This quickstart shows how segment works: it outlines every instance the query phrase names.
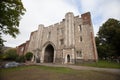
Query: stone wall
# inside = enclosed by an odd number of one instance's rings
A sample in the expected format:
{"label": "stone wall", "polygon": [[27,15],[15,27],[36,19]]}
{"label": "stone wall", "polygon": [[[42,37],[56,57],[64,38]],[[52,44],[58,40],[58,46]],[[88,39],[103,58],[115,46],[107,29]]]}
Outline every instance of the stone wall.
{"label": "stone wall", "polygon": [[27,52],[29,44],[29,40],[27,41],[25,42],[27,43],[24,43],[16,47],[18,55],[25,55]]}

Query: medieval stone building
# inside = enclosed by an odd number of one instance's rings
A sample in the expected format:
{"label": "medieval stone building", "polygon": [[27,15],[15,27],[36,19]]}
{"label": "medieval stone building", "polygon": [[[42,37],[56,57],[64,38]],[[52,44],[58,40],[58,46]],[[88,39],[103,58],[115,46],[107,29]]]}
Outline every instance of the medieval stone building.
{"label": "medieval stone building", "polygon": [[[70,64],[79,63],[85,61],[97,61],[98,59],[95,42],[93,30],[93,26],[92,25],[90,12],[85,13],[80,16],[73,16],[75,15],[71,12],[70,12],[66,14],[64,19],[60,22],[50,26],[46,27],[45,26],[41,24],[38,26],[38,30],[32,32],[30,38],[30,39],[27,43],[22,46],[23,45],[18,46],[18,53],[21,54],[20,51],[23,50],[23,52],[28,52],[32,52],[34,56],[33,57],[32,61],[36,62],[45,63],[59,63],[64,64],[68,63]],[[27,44],[27,48],[26,46]],[[25,48],[25,51],[24,50]]]}

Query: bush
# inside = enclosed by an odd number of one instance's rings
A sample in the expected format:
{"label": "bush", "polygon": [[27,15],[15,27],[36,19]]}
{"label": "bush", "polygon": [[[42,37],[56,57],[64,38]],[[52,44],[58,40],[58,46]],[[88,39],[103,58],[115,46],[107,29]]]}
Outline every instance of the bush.
{"label": "bush", "polygon": [[23,55],[19,56],[17,53],[17,50],[14,48],[12,48],[7,50],[6,49],[5,53],[0,55],[0,60],[2,61],[3,60],[12,61],[21,62],[25,62],[26,61],[26,57]]}
{"label": "bush", "polygon": [[26,57],[26,61],[27,59],[28,61],[32,59],[33,55],[33,53],[31,52],[27,52],[25,56]]}
{"label": "bush", "polygon": [[16,62],[25,62],[26,59],[24,55],[20,55],[22,56],[18,56],[16,59]]}
{"label": "bush", "polygon": [[15,48],[10,48],[12,49],[9,49],[6,51],[5,52],[2,56],[3,61],[4,60],[15,61],[18,56],[17,52]]}

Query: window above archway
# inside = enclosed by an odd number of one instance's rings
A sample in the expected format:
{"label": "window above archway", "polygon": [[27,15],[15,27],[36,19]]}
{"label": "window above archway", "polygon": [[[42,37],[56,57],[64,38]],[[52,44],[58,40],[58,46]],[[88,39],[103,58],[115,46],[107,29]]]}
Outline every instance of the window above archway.
{"label": "window above archway", "polygon": [[51,35],[51,32],[48,32],[47,39],[50,39]]}

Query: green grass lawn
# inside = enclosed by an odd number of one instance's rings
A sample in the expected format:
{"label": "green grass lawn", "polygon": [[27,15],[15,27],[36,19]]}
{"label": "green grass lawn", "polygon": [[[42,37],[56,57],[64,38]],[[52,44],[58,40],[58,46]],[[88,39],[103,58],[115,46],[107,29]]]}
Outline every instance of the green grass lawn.
{"label": "green grass lawn", "polygon": [[75,65],[88,66],[94,67],[107,68],[115,68],[120,69],[120,63],[111,62],[100,60],[98,62],[94,63],[87,63],[77,64]]}
{"label": "green grass lawn", "polygon": [[76,70],[68,68],[59,67],[55,67],[39,66],[20,66],[22,67],[10,68],[4,69],[0,69],[0,80],[108,80],[106,79],[113,80],[119,80],[119,78],[120,74],[109,73],[107,72],[98,71],[82,70]]}

